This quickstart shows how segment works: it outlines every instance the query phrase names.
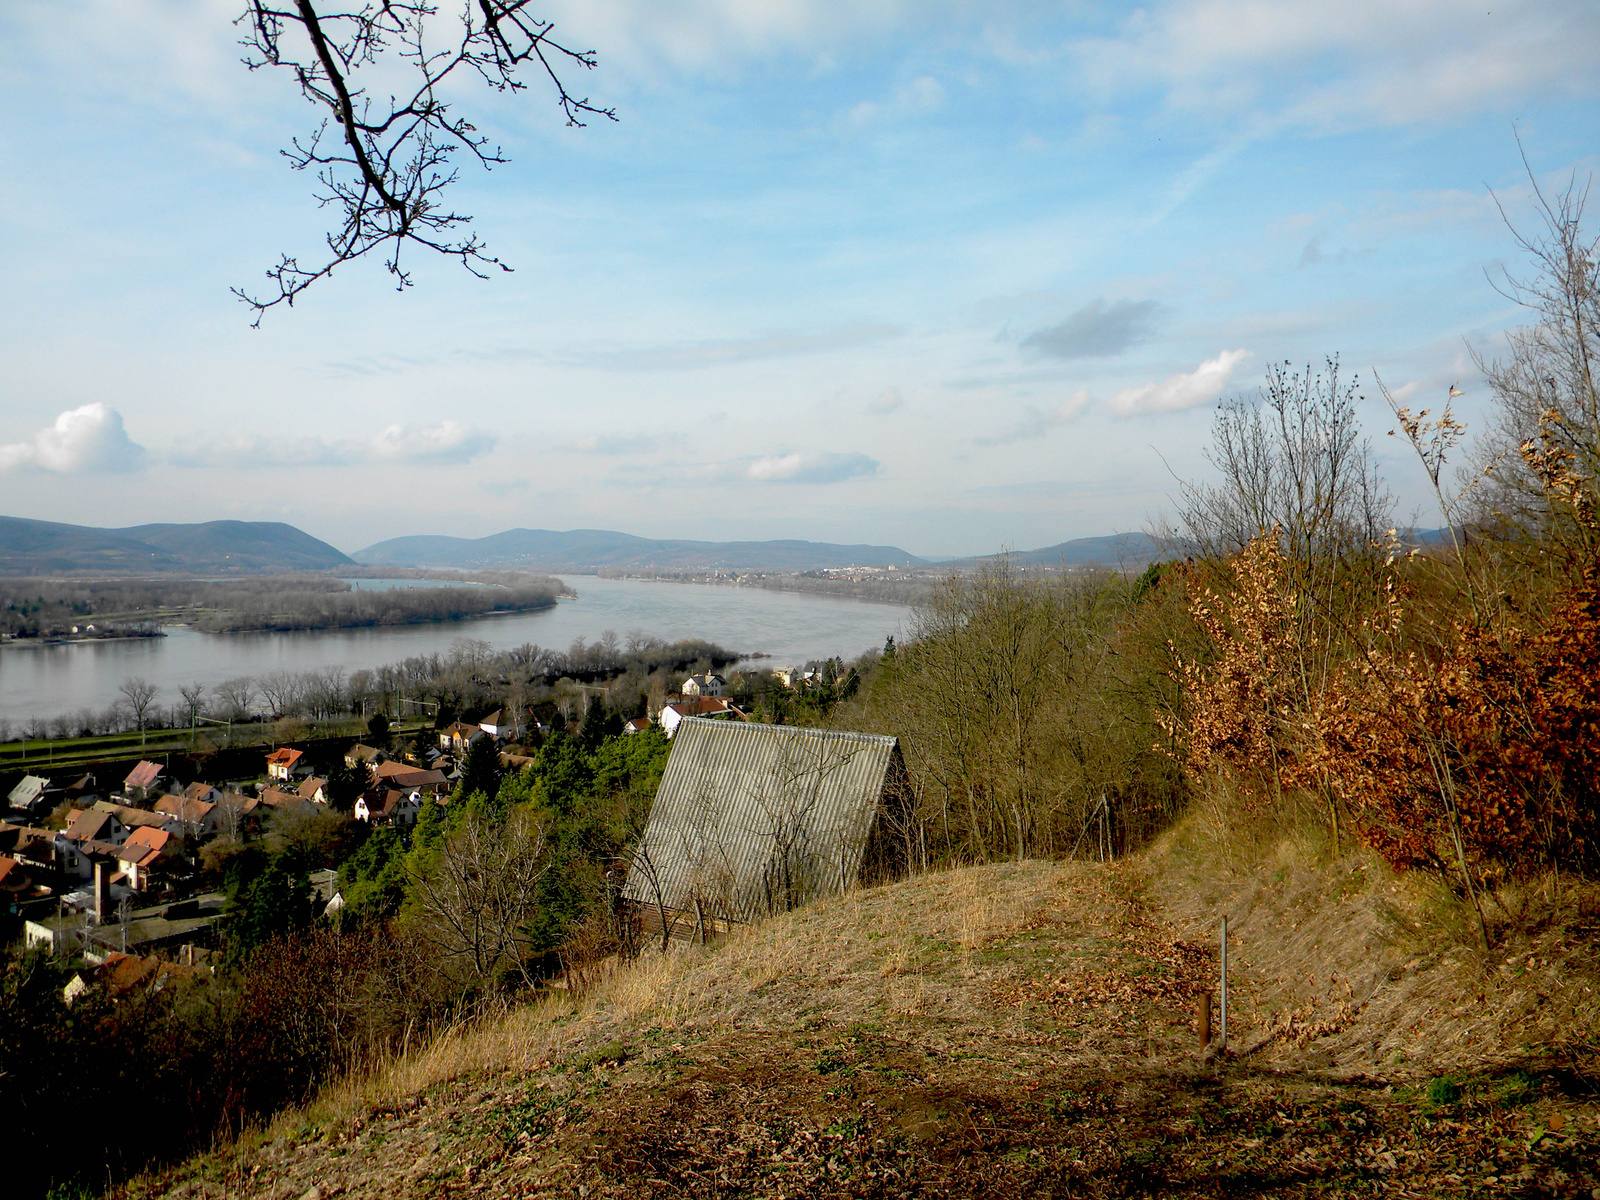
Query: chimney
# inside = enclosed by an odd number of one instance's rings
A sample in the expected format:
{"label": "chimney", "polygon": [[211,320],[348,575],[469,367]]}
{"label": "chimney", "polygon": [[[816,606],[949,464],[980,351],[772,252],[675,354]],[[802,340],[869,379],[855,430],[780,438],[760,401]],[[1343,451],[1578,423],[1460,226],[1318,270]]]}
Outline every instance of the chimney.
{"label": "chimney", "polygon": [[110,865],[102,859],[97,859],[93,866],[94,897],[96,924],[104,924],[110,919],[112,908],[110,892]]}

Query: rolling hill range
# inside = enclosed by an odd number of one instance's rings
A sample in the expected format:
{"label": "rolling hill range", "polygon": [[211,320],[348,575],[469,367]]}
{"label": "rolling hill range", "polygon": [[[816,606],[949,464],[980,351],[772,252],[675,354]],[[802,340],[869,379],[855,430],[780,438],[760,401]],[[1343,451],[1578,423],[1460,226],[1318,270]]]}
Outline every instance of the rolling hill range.
{"label": "rolling hill range", "polygon": [[152,524],[117,529],[92,527],[0,516],[0,573],[33,575],[79,573],[128,574],[162,573],[221,574],[319,570],[351,564],[351,559],[333,547],[286,523],[225,520],[190,524]]}
{"label": "rolling hill range", "polygon": [[386,540],[356,552],[352,557],[362,565],[464,568],[528,568],[544,570],[591,570],[603,567],[625,569],[662,568],[701,570],[723,568],[792,571],[863,565],[923,566],[928,561],[891,546],[847,545],[790,540],[723,542],[648,539],[614,531],[596,530],[551,531],[516,528],[478,539],[443,536],[410,536]]}

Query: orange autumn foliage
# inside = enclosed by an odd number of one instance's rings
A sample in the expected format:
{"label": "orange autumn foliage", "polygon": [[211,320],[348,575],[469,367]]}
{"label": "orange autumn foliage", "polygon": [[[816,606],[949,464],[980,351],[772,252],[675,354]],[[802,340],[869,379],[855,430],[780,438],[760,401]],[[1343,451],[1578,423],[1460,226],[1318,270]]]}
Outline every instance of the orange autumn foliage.
{"label": "orange autumn foliage", "polygon": [[[1496,630],[1458,621],[1433,655],[1394,651],[1402,621],[1402,590],[1391,572],[1387,601],[1336,639],[1309,621],[1276,538],[1269,533],[1234,558],[1232,589],[1202,591],[1190,608],[1213,650],[1210,662],[1181,662],[1178,674],[1184,689],[1186,766],[1194,772],[1222,771],[1240,782],[1247,807],[1258,807],[1288,790],[1317,793],[1333,802],[1359,838],[1397,867],[1465,868],[1480,876],[1526,871],[1554,863],[1589,873],[1600,873],[1600,571],[1590,566],[1558,596],[1546,619]],[[1453,804],[1465,863],[1458,863],[1450,817]]]}

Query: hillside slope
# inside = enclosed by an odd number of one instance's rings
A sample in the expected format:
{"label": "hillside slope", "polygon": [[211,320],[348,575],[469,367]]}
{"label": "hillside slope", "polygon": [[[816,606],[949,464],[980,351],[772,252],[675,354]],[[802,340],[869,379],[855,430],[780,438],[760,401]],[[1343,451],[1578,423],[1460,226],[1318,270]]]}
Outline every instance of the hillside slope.
{"label": "hillside slope", "polygon": [[[429,1197],[443,1194],[637,1196],[1151,1195],[1493,1194],[1583,1196],[1600,1185],[1600,1111],[1593,1083],[1600,1018],[1600,969],[1592,939],[1574,946],[1550,931],[1505,937],[1511,963],[1485,973],[1449,922],[1433,922],[1428,895],[1355,859],[1298,878],[1287,868],[1217,878],[1218,896],[1201,895],[1181,844],[1143,860],[1114,865],[1025,863],[948,872],[862,893],[776,919],[719,947],[651,955],[600,980],[580,1002],[559,998],[452,1036],[206,1157],[121,1189],[126,1197]],[[1216,899],[1239,906],[1231,976],[1233,1045],[1256,1053],[1228,1062],[1200,1057],[1191,1026],[1192,994],[1213,981]]]}
{"label": "hillside slope", "polygon": [[292,526],[279,522],[249,522],[228,520],[189,524],[157,524],[110,529],[0,516],[0,573],[30,575],[78,573],[130,574],[171,573],[227,574],[266,571],[316,570],[347,565],[353,561],[338,550]]}

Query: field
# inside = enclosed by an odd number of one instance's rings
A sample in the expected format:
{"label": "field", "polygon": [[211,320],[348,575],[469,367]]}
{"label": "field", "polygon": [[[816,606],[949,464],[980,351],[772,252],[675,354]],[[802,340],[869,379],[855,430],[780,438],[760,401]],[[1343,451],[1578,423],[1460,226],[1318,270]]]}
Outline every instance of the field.
{"label": "field", "polygon": [[[725,1196],[1543,1195],[1588,1197],[1599,1184],[1600,961],[1593,938],[1558,932],[1594,920],[1600,901],[1591,888],[1505,898],[1494,963],[1483,961],[1455,902],[1365,856],[1328,857],[1291,845],[1252,869],[1227,870],[1191,824],[1168,836],[1153,853],[1115,864],[1028,862],[938,873],[790,913],[717,946],[648,954],[490,1022],[460,1029],[332,1089],[312,1105],[172,1170],[124,1186],[122,1197]],[[1230,1055],[1201,1054],[1193,1028],[1195,995],[1216,985],[1215,927],[1223,910],[1232,915]]]}

